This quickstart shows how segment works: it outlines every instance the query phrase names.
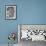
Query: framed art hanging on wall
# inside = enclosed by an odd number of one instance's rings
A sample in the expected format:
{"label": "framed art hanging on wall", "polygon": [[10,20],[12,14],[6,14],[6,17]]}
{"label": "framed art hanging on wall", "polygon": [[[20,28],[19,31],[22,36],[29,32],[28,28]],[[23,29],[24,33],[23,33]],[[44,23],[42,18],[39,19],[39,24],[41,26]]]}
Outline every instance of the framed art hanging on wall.
{"label": "framed art hanging on wall", "polygon": [[5,5],[5,19],[8,20],[15,20],[16,18],[16,5]]}

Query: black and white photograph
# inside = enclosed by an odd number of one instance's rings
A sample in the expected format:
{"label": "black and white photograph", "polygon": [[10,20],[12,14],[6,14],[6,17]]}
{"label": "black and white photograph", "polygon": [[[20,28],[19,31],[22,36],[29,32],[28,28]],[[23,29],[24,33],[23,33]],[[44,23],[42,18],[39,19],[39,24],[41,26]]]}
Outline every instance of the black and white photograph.
{"label": "black and white photograph", "polygon": [[10,20],[14,19],[12,20],[16,19],[16,5],[5,5],[5,13],[6,11],[5,16],[6,21],[7,19]]}
{"label": "black and white photograph", "polygon": [[18,41],[20,42],[20,46],[29,46],[33,45],[34,46],[35,43],[37,45],[38,43],[38,45],[42,44],[43,46],[42,42],[43,44],[45,42],[46,44],[46,25],[37,25],[31,24],[33,25],[29,24],[19,24],[18,27]]}

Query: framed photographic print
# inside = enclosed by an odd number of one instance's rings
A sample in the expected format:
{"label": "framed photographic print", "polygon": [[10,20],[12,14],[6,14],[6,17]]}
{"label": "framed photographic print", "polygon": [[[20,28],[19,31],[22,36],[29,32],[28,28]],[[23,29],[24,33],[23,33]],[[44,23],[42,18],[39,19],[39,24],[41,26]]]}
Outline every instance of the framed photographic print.
{"label": "framed photographic print", "polygon": [[16,5],[5,5],[5,19],[8,20],[15,20],[16,18]]}

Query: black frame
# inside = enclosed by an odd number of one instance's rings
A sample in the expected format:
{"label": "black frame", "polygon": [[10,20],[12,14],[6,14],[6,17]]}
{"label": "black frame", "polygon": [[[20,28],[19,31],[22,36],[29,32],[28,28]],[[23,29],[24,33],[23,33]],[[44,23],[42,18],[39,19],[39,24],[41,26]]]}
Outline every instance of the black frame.
{"label": "black frame", "polygon": [[[16,20],[17,18],[17,6],[15,5],[5,5],[5,20]],[[6,7],[9,6],[16,6],[16,18],[14,19],[7,19],[6,16]]]}

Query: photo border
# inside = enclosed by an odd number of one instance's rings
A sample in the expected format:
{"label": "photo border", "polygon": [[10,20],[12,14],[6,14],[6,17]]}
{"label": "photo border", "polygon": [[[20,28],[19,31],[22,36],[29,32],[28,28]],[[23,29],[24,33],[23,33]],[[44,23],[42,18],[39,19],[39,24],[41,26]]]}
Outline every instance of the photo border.
{"label": "photo border", "polygon": [[[5,20],[16,20],[17,18],[17,5],[5,5]],[[16,18],[14,19],[7,19],[6,16],[6,6],[16,6]]]}
{"label": "photo border", "polygon": [[[19,44],[21,40],[20,37],[20,32],[21,28],[20,30],[21,26],[22,25],[46,25],[46,24],[22,24],[18,24],[18,42]],[[33,41],[32,40],[32,42],[33,42]]]}

